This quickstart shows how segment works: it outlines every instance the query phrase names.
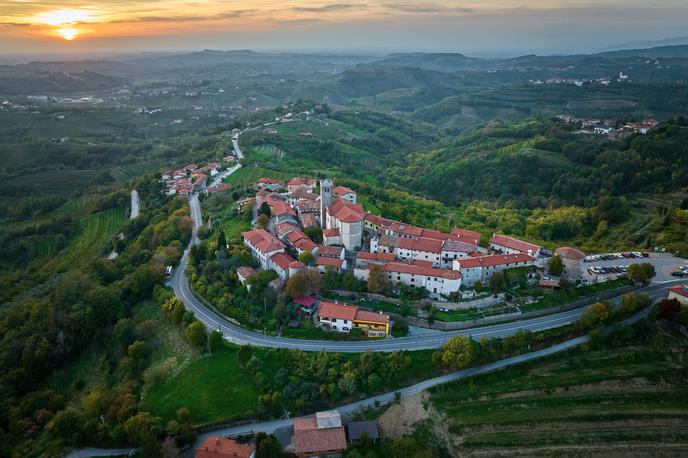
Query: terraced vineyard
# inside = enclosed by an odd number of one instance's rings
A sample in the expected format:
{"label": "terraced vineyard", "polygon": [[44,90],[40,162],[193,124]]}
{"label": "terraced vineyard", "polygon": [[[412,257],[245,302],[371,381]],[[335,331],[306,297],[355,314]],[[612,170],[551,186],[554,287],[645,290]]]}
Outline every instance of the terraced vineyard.
{"label": "terraced vineyard", "polygon": [[49,262],[48,269],[56,271],[64,271],[84,261],[88,262],[93,258],[116,233],[122,226],[126,219],[127,211],[123,208],[115,208],[100,212],[84,218],[80,221],[81,233],[55,258]]}
{"label": "terraced vineyard", "polygon": [[521,453],[532,455],[562,447],[607,447],[688,443],[688,393],[683,365],[676,354],[659,354],[649,346],[634,345],[610,350],[588,351],[574,350],[566,355],[515,367],[433,390],[430,402],[446,423],[446,433],[452,437],[453,447],[464,455],[478,454]]}

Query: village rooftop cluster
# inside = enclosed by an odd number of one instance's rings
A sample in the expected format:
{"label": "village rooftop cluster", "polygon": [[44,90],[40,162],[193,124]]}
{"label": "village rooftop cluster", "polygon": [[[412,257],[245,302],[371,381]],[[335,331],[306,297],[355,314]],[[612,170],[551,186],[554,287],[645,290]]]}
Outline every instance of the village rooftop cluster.
{"label": "village rooftop cluster", "polygon": [[[446,233],[393,220],[365,211],[362,204],[358,203],[356,191],[346,186],[335,186],[330,179],[317,180],[306,177],[295,177],[287,182],[266,177],[258,180],[254,208],[268,207],[270,211],[269,224],[242,233],[244,243],[261,269],[275,271],[278,277],[273,287],[280,288],[292,276],[313,268],[322,274],[329,270],[339,273],[351,272],[358,280],[367,281],[373,266],[382,271],[388,284],[424,289],[426,296],[440,302],[476,296],[471,289],[476,283],[487,284],[495,273],[514,268],[531,266],[544,271],[551,256],[559,254],[564,264],[564,275],[573,281],[581,279],[584,253],[574,248],[562,247],[553,253],[536,244],[494,232],[488,244],[482,245],[480,232],[457,228]],[[320,326],[333,331],[347,332],[353,328],[361,328],[369,335],[387,334],[389,317],[381,314],[363,317],[351,306],[322,302],[316,311],[311,308],[314,304],[302,304],[303,311],[316,317]],[[316,226],[322,229],[322,244],[316,244],[304,231]],[[238,278],[243,284],[255,271],[251,266],[237,267]],[[309,266],[298,260],[305,251],[313,256]]]}

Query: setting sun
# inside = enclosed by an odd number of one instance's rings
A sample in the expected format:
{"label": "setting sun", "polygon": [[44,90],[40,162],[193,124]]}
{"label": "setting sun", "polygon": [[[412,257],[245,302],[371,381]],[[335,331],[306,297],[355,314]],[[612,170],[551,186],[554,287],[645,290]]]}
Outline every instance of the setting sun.
{"label": "setting sun", "polygon": [[57,33],[61,36],[66,40],[70,41],[74,39],[78,35],[79,31],[77,29],[73,28],[62,28],[57,30]]}

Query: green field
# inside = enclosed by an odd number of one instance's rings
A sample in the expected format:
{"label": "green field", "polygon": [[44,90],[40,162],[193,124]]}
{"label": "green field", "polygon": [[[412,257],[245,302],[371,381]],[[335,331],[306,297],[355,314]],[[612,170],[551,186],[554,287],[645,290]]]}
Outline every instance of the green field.
{"label": "green field", "polygon": [[454,436],[456,450],[487,453],[500,447],[528,448],[550,446],[595,445],[614,443],[662,442],[671,443],[688,441],[688,392],[681,356],[672,353],[658,354],[651,348],[643,345],[630,345],[620,348],[588,351],[577,349],[562,355],[517,366],[433,389],[431,396],[432,405],[443,415],[447,432]]}
{"label": "green field", "polygon": [[78,236],[62,251],[53,259],[48,263],[47,268],[50,271],[64,271],[76,265],[81,262],[90,262],[123,225],[126,218],[127,211],[123,208],[114,208],[91,215],[85,218],[79,222],[80,232]]}
{"label": "green field", "polygon": [[255,412],[260,392],[251,376],[239,364],[236,350],[227,350],[211,356],[204,357],[192,363],[178,375],[167,379],[148,390],[143,398],[143,408],[165,419],[173,419],[178,409],[185,406],[189,409],[190,421],[196,425],[243,418],[250,418]]}
{"label": "green field", "polygon": [[285,172],[277,171],[260,167],[242,167],[225,179],[226,183],[238,186],[238,187],[249,186],[256,183],[260,178],[265,177],[282,180],[286,180],[294,176]]}

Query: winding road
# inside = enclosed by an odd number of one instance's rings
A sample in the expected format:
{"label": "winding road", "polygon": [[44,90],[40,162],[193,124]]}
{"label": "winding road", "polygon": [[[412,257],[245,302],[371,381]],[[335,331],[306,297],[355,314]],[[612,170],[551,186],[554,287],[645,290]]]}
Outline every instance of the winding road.
{"label": "winding road", "polygon": [[[189,249],[193,245],[198,243],[197,232],[202,220],[198,195],[194,194],[189,199],[191,215],[194,221],[194,229],[191,240],[172,278],[172,286],[175,294],[196,317],[205,324],[208,329],[220,331],[228,341],[241,345],[249,344],[264,347],[298,349],[306,351],[351,352],[359,352],[372,351],[387,352],[403,350],[418,350],[439,348],[455,335],[468,335],[477,340],[484,336],[491,338],[501,338],[510,336],[522,329],[535,332],[563,326],[576,322],[584,314],[585,307],[535,318],[513,322],[447,332],[422,333],[400,338],[389,338],[377,341],[333,341],[296,339],[265,335],[259,332],[249,330],[235,324],[203,303],[192,291],[186,273]],[[639,292],[647,292],[653,300],[666,296],[668,287],[685,281],[677,280],[661,283],[656,283],[637,290]]]}

